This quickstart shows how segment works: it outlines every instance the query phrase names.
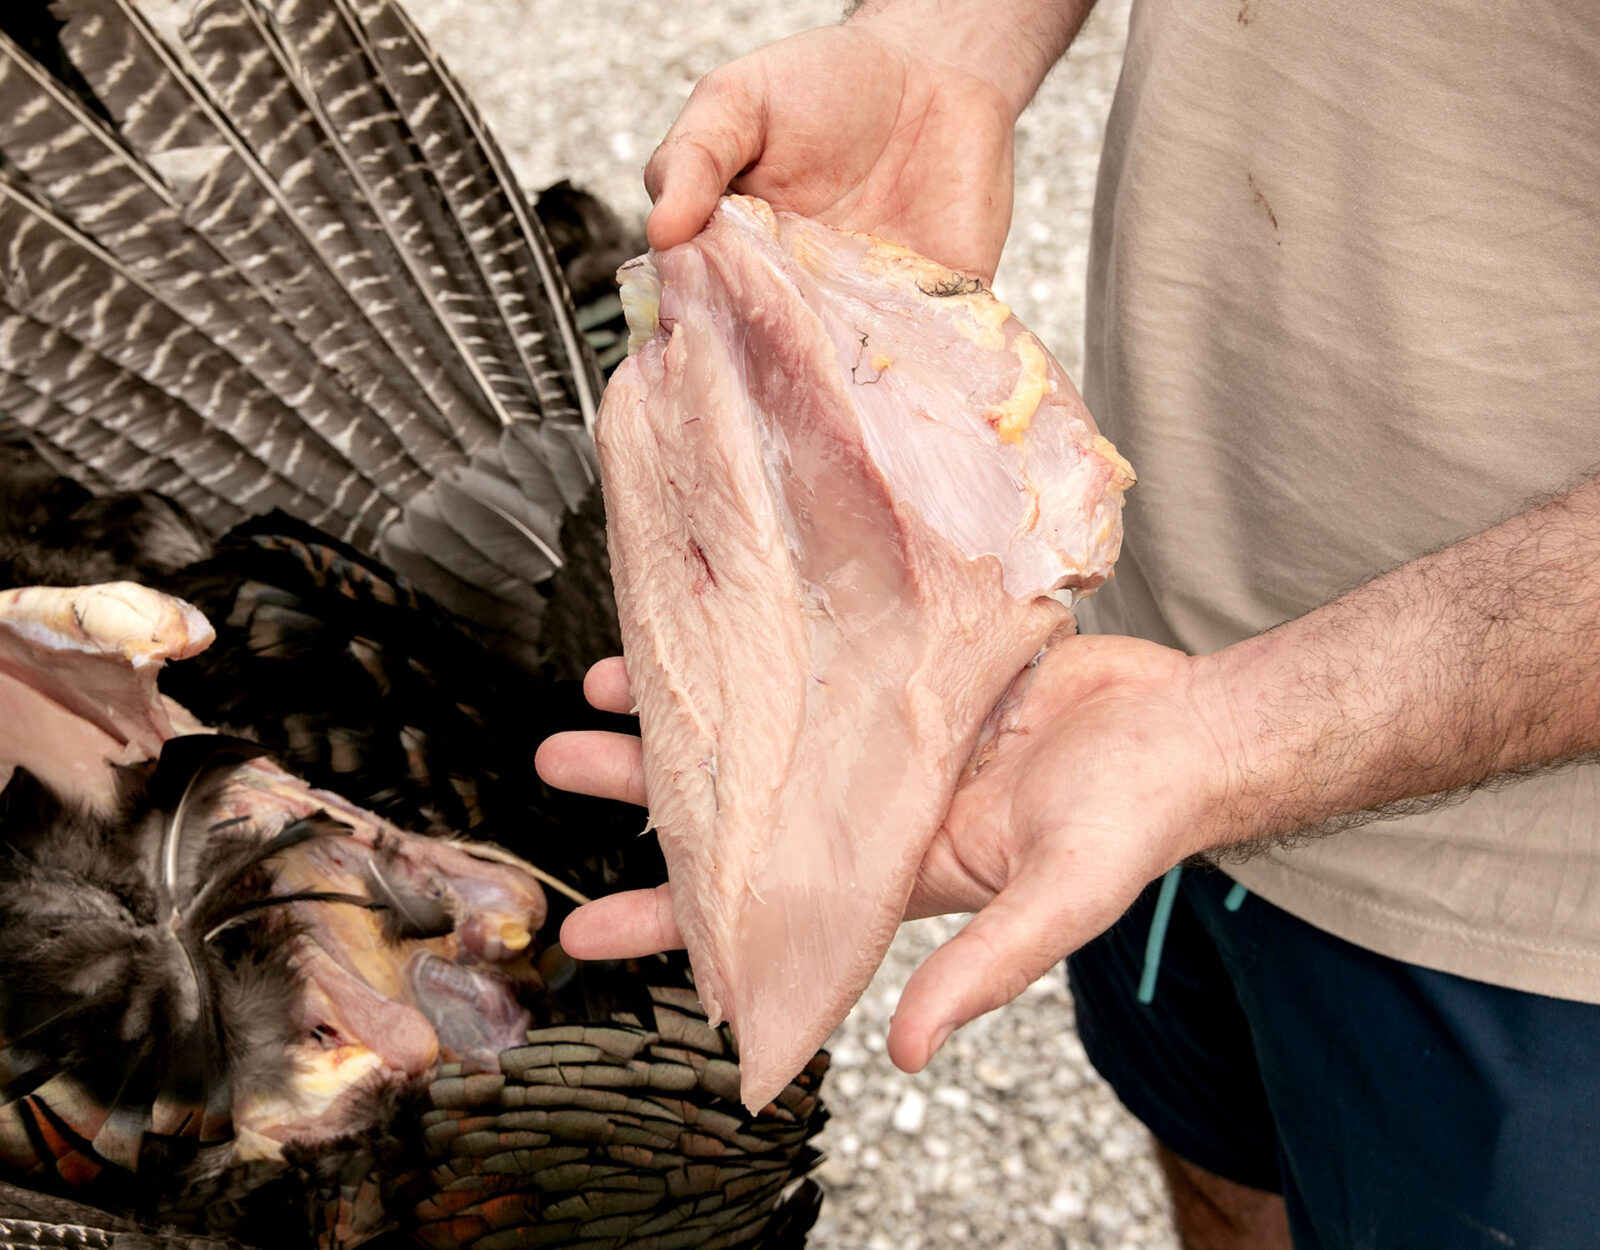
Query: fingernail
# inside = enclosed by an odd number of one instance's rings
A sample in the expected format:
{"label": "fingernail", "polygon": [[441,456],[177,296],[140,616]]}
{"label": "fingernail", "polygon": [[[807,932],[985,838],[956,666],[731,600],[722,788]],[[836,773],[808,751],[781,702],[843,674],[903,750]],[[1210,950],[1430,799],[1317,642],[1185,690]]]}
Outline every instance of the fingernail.
{"label": "fingernail", "polygon": [[953,1024],[946,1024],[934,1033],[928,1055],[930,1060],[942,1047],[952,1034],[957,1026]]}

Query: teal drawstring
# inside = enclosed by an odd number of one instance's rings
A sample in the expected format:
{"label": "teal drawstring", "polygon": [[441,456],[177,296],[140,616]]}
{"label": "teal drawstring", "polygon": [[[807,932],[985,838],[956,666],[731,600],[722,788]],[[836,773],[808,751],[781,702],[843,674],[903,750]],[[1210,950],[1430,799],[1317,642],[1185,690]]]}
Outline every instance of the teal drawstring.
{"label": "teal drawstring", "polygon": [[[1182,865],[1171,869],[1164,875],[1148,933],[1137,999],[1142,1005],[1152,1003],[1164,944],[1181,877]],[[1239,910],[1250,891],[1242,884],[1235,882],[1224,900],[1224,908],[1231,913]]]}
{"label": "teal drawstring", "polygon": [[1137,1001],[1147,1005],[1153,1001],[1155,986],[1163,947],[1180,880],[1182,868],[1180,864],[1169,870],[1163,878],[1148,934],[1142,972],[1137,994]]}

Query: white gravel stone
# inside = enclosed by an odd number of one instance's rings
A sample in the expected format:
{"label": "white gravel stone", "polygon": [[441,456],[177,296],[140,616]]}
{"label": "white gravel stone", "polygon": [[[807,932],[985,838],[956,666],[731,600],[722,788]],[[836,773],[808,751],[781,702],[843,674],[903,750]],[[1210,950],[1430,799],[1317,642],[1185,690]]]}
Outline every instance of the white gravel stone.
{"label": "white gravel stone", "polygon": [[970,1108],[972,1100],[971,1094],[966,1090],[957,1086],[942,1085],[935,1089],[932,1096],[935,1102],[957,1113],[964,1113]]}
{"label": "white gravel stone", "polygon": [[[989,1089],[999,1093],[1010,1092],[1016,1085],[1016,1075],[1004,1056],[998,1055],[982,1059],[975,1066],[974,1072],[978,1079]],[[978,1022],[983,1024],[985,1032],[988,1027],[987,1022]]]}
{"label": "white gravel stone", "polygon": [[[829,1157],[820,1174],[829,1195],[810,1244],[823,1250],[1178,1250],[1158,1176],[1141,1132],[1090,1068],[1074,1033],[1069,997],[1059,972],[1042,979],[1010,1007],[957,1033],[924,1073],[911,1078],[895,1072],[883,1050],[890,1015],[909,973],[960,925],[947,918],[905,925],[870,991],[831,1041],[835,1066],[825,1091],[832,1118],[819,1143]],[[838,20],[842,0],[709,0],[692,6],[669,0],[403,0],[448,62],[475,95],[518,174],[531,189],[568,177],[640,221],[648,207],[640,170],[700,75],[731,58],[795,31]],[[1099,147],[1125,37],[1127,0],[1103,0],[1063,65],[1054,71],[1017,127],[1015,221],[994,287],[1077,378],[1081,371],[1088,228]]]}
{"label": "white gravel stone", "polygon": [[915,1134],[921,1132],[925,1120],[928,1103],[927,1097],[916,1088],[909,1088],[902,1094],[892,1116],[893,1127],[899,1132],[905,1134]]}

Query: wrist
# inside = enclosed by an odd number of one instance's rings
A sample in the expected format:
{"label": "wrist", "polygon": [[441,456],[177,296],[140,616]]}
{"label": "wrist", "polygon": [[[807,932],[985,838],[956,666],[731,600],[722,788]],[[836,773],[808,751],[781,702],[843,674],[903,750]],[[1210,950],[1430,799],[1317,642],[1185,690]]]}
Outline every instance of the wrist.
{"label": "wrist", "polygon": [[1408,701],[1395,682],[1380,681],[1379,674],[1403,664],[1402,656],[1418,654],[1423,642],[1400,622],[1379,635],[1372,620],[1329,619],[1328,607],[1196,660],[1196,687],[1223,764],[1208,839],[1212,850],[1321,827],[1383,804],[1438,788],[1417,768],[1383,766],[1404,753],[1394,734],[1407,738],[1411,731],[1400,728],[1400,705]]}
{"label": "wrist", "polygon": [[1013,120],[1022,112],[1052,66],[1063,55],[1093,4],[1088,0],[862,0],[845,20],[847,25],[866,31],[921,59],[940,62],[986,82],[1005,100]]}
{"label": "wrist", "polygon": [[1207,780],[1204,826],[1196,831],[1203,852],[1283,834],[1303,822],[1287,814],[1288,793],[1295,788],[1291,779],[1279,775],[1287,759],[1306,763],[1306,755],[1285,739],[1286,728],[1275,724],[1270,712],[1273,670],[1282,641],[1270,633],[1242,641],[1218,652],[1191,658],[1191,694],[1199,721],[1215,748],[1216,765]]}
{"label": "wrist", "polygon": [[1192,696],[1222,761],[1216,807],[1203,834],[1214,848],[1301,830],[1346,828],[1394,811],[1396,805],[1435,807],[1489,780],[1600,752],[1600,644],[1593,626],[1600,600],[1600,481],[1596,479],[1488,530],[1392,570],[1290,622],[1194,661]]}

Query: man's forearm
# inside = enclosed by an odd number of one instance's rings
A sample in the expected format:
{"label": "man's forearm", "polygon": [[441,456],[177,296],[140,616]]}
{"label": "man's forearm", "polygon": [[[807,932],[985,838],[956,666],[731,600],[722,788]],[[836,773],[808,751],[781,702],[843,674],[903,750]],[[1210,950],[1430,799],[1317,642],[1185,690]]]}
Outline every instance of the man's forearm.
{"label": "man's forearm", "polygon": [[1359,822],[1359,815],[1407,800],[1452,792],[1600,751],[1600,478],[1485,532],[1402,566],[1292,622],[1196,662],[1231,773],[1217,828],[1206,833],[1217,846],[1313,827]]}
{"label": "man's forearm", "polygon": [[1002,92],[1012,106],[1013,118],[1021,113],[1053,65],[1064,54],[1092,8],[1095,0],[861,0],[851,7],[847,21],[882,31],[922,55],[948,62],[982,78]]}

